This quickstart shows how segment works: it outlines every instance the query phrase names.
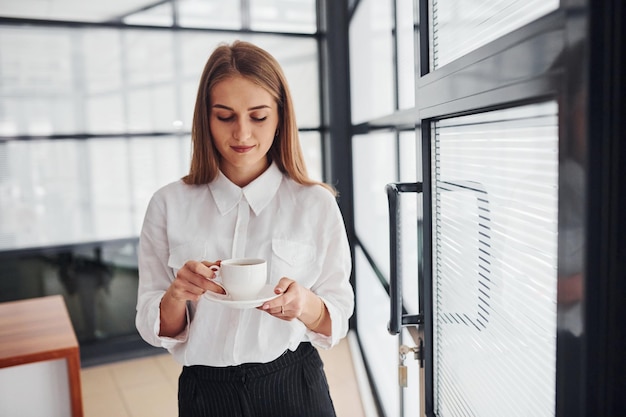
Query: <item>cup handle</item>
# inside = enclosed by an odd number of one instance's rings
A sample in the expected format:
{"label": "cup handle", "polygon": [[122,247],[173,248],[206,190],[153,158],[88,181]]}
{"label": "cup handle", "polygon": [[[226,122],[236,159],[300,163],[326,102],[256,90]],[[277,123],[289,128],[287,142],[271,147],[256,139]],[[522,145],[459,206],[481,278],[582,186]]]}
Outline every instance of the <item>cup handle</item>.
{"label": "cup handle", "polygon": [[[215,284],[221,287],[224,291],[224,296],[229,296],[228,292],[224,286],[218,279],[221,278],[219,273],[220,269],[220,265],[212,265],[208,268],[215,272],[215,278],[211,279],[210,280]],[[216,293],[216,294],[221,295],[223,294]]]}

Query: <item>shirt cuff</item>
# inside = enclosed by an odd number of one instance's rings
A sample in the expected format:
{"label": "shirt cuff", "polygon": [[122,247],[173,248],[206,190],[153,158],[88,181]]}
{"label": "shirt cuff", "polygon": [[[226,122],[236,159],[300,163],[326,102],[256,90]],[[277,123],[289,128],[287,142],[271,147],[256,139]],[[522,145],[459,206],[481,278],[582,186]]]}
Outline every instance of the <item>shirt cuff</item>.
{"label": "shirt cuff", "polygon": [[340,310],[335,307],[322,298],[331,319],[331,335],[328,336],[318,333],[307,328],[306,333],[309,340],[314,345],[323,349],[329,349],[336,345],[345,334],[342,335],[342,328],[341,323],[343,319]]}
{"label": "shirt cuff", "polygon": [[162,347],[169,350],[170,349],[181,343],[185,343],[188,339],[189,327],[190,319],[188,306],[186,309],[186,324],[184,329],[177,335],[173,337],[161,336],[159,335],[160,329],[160,301],[158,304],[159,311],[156,317],[155,323],[153,329],[153,331],[156,337],[160,342]]}

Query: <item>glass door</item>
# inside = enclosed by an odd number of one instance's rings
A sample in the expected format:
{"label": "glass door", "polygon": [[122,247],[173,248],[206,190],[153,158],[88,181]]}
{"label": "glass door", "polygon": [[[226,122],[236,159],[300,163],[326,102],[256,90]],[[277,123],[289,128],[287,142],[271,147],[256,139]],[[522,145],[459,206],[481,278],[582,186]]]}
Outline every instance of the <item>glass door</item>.
{"label": "glass door", "polygon": [[432,330],[433,414],[440,416],[551,416],[555,410],[557,250],[558,218],[558,137],[556,103],[548,102],[440,120],[431,123]]}
{"label": "glass door", "polygon": [[[582,293],[565,300],[564,282],[582,277],[582,198],[584,191],[580,146],[587,140],[576,124],[585,117],[584,112],[575,113],[575,103],[585,85],[581,78],[571,82],[586,63],[571,59],[585,42],[584,13],[567,15],[568,2],[499,0],[485,1],[433,0],[419,3],[419,46],[416,97],[423,155],[424,225],[423,268],[424,392],[423,414],[429,416],[534,416],[575,415],[565,409],[578,401],[573,388],[581,383],[577,360],[566,363],[564,349],[575,350],[582,334]],[[569,382],[562,381],[564,373],[573,376]]]}
{"label": "glass door", "polygon": [[[586,66],[586,16],[582,0],[491,0],[378,1],[355,1],[350,28],[355,210],[358,335],[383,416],[574,416],[579,397],[575,388],[581,383],[579,353],[583,333],[581,293],[570,289],[581,285],[583,265],[582,247],[585,185],[582,156],[587,139],[583,127],[586,114],[584,70]],[[398,207],[385,207],[380,194],[387,184],[396,184]],[[400,137],[414,141],[414,161],[407,160]],[[402,63],[410,56],[413,76],[409,82]],[[404,37],[402,27],[408,16],[412,22],[411,37]],[[397,214],[395,225],[382,211]],[[408,192],[417,183],[421,194]]]}

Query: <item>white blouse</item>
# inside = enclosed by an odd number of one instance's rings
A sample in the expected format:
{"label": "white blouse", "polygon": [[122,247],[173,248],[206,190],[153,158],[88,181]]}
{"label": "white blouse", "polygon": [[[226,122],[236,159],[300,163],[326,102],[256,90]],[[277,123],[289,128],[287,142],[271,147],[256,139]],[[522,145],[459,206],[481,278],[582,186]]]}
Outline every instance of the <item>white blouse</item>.
{"label": "white blouse", "polygon": [[[330,348],[348,333],[348,318],[353,314],[354,296],[349,280],[351,269],[350,251],[342,217],[333,195],[321,186],[303,186],[283,175],[273,163],[262,175],[244,188],[240,188],[221,174],[209,185],[186,185],[181,179],[158,190],[149,203],[140,237],[139,250],[139,281],[136,326],[141,336],[150,344],[168,349],[181,365],[227,366],[253,362],[269,362],[280,356],[286,349],[295,350],[301,341],[309,341],[322,348]],[[257,309],[236,309],[203,297],[197,302],[188,302],[188,323],[186,329],[175,338],[160,337],[160,301],[179,269],[190,259],[214,261],[234,257],[258,257],[268,260],[268,284],[276,285],[282,277],[287,277],[310,289],[324,300],[332,321],[332,335],[328,337],[311,331],[299,320],[284,321]]]}

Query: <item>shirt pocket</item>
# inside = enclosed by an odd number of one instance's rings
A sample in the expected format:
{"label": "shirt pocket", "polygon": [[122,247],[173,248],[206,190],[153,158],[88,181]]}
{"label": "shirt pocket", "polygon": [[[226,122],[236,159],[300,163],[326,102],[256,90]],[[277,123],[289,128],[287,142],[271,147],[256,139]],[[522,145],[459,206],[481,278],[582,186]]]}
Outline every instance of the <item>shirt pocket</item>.
{"label": "shirt pocket", "polygon": [[192,260],[200,261],[205,260],[206,246],[206,242],[202,240],[196,240],[178,245],[170,250],[168,261],[168,266],[173,269],[174,277],[180,268],[182,268],[187,261]]}
{"label": "shirt pocket", "polygon": [[307,287],[311,287],[320,272],[315,270],[316,266],[315,262],[317,258],[316,247],[313,242],[307,242],[282,239],[272,239],[272,253],[270,279],[270,283],[277,283],[283,276],[294,280]]}

